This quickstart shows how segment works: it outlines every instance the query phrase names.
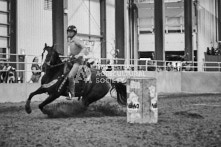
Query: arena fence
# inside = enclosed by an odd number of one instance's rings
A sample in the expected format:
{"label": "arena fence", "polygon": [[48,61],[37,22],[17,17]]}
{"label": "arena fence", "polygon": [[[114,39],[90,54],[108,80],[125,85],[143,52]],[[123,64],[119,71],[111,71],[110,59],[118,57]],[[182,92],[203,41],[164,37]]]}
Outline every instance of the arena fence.
{"label": "arena fence", "polygon": [[[182,72],[186,71],[191,72],[220,72],[221,70],[221,62],[206,62],[184,61],[170,61],[148,60],[139,60],[141,59],[135,60],[136,59],[130,60],[122,59],[118,58],[114,59],[100,58],[101,59],[95,58],[90,58],[88,61],[94,64],[91,65],[95,68],[100,69],[101,69],[105,71],[153,71],[158,72],[162,71],[171,72]],[[31,67],[33,58],[38,56],[39,60],[38,64],[42,66],[41,55],[36,56],[34,55],[29,55],[7,54],[0,54],[0,72],[2,73],[7,72],[4,68],[3,70],[3,65],[8,66],[6,65],[11,66],[15,68],[16,77],[14,82],[19,83],[30,82],[30,80],[32,73]],[[60,57],[64,58],[68,57],[62,56]],[[37,70],[37,72],[42,72],[39,70]]]}
{"label": "arena fence", "polygon": [[[221,79],[221,73],[219,72],[170,72],[164,71],[160,72],[150,71],[105,71],[105,74],[110,78],[116,79],[117,78],[123,78],[128,77],[133,78],[133,77],[145,79],[146,78],[156,78],[157,80],[157,91],[159,94],[164,93],[196,93],[200,94],[209,93],[221,93],[221,85],[220,87]],[[15,83],[11,84],[3,83],[0,84],[0,102],[18,102],[25,101],[28,97],[29,94],[34,91],[40,87],[40,83],[29,83],[25,82],[27,83]],[[46,94],[41,94],[41,95],[34,96],[33,101],[40,101],[44,100],[47,96]],[[104,81],[99,81],[102,82],[106,82]]]}
{"label": "arena fence", "polygon": [[[148,78],[148,77],[157,79],[157,89],[158,93],[221,93],[220,82],[221,84],[221,75],[220,62],[204,62],[176,61],[168,61],[146,60],[137,60],[113,59],[103,59],[94,58],[87,61],[91,62],[93,67],[98,69],[102,69],[106,75],[110,78],[126,78],[133,77]],[[15,79],[15,83],[9,84],[4,82],[0,84],[0,102],[18,102],[25,101],[30,93],[34,91],[40,87],[40,80],[36,83],[31,83],[30,80],[32,73],[31,67],[33,58],[37,56],[33,55],[28,55],[6,54],[0,55],[0,74],[7,72],[7,70],[2,69],[2,65],[11,66],[15,68],[16,77]],[[40,100],[40,101],[44,100],[48,96],[45,94],[35,96],[34,100],[36,101]],[[39,65],[42,65],[41,57],[39,54]],[[68,58],[63,56],[62,56],[62,58]],[[44,74],[41,72],[41,76]]]}

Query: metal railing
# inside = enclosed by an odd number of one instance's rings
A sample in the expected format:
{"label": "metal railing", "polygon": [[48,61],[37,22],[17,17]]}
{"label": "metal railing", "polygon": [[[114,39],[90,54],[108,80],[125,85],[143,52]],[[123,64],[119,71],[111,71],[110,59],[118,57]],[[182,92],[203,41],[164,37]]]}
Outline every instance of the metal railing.
{"label": "metal railing", "polygon": [[[91,58],[87,61],[92,62],[93,62],[92,67],[94,68],[101,69],[107,71],[129,71],[154,71],[158,72],[162,71],[173,72],[181,72],[185,71],[192,72],[221,72],[221,62],[207,62],[185,61],[170,61],[148,60],[141,60],[137,59],[131,60],[116,58],[117,59],[97,58]],[[33,71],[31,69],[32,61],[34,57],[37,57],[34,55],[25,55],[11,54],[6,55],[15,61],[8,60],[5,60],[5,58],[0,58],[0,73],[5,73],[8,71],[4,69],[3,70],[3,65],[6,66],[11,66],[15,68],[16,73],[16,77],[15,82],[29,82],[30,79]],[[40,67],[42,65],[41,56],[39,55],[40,62],[39,63]],[[68,57],[62,56],[62,58],[66,58]],[[35,71],[38,72],[42,72],[39,70]]]}
{"label": "metal railing", "polygon": [[108,68],[108,66],[112,68],[112,70],[123,70],[140,71],[138,70],[145,71],[183,71],[202,72],[220,72],[221,70],[221,62],[207,62],[187,61],[171,61],[151,60],[145,60],[135,59],[131,60],[121,59],[112,59],[112,64],[107,64],[107,61],[109,61],[109,59],[102,58],[100,59],[94,59],[97,64],[93,65],[97,68],[103,69]]}

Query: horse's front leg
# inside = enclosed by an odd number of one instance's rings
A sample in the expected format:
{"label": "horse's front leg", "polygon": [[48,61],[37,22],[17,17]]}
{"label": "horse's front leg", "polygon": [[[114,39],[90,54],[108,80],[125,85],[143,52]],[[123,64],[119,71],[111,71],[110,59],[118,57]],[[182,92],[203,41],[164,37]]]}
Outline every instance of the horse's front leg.
{"label": "horse's front leg", "polygon": [[50,95],[49,95],[47,99],[46,99],[39,105],[39,109],[45,114],[47,114],[44,109],[44,105],[45,106],[50,103],[52,102],[60,96],[59,94],[52,94]]}
{"label": "horse's front leg", "polygon": [[44,89],[41,87],[39,88],[35,91],[30,94],[26,102],[25,107],[26,112],[29,114],[32,112],[30,105],[32,97],[38,94],[41,94],[46,92],[45,89]]}

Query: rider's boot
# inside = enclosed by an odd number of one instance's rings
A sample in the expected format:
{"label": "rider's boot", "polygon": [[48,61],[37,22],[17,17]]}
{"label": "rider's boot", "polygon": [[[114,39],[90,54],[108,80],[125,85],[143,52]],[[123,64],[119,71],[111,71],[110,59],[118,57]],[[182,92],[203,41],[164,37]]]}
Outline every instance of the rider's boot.
{"label": "rider's boot", "polygon": [[68,95],[70,95],[65,99],[70,100],[74,97],[75,97],[75,83],[73,79],[69,80],[69,91]]}

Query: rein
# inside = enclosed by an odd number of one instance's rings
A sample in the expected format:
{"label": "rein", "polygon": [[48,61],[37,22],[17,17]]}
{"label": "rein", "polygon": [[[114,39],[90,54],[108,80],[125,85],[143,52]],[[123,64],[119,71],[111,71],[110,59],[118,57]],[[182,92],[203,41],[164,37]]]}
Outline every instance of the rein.
{"label": "rein", "polygon": [[54,68],[62,65],[66,63],[67,62],[63,62],[55,65],[50,65],[46,64],[50,67],[48,68]]}

